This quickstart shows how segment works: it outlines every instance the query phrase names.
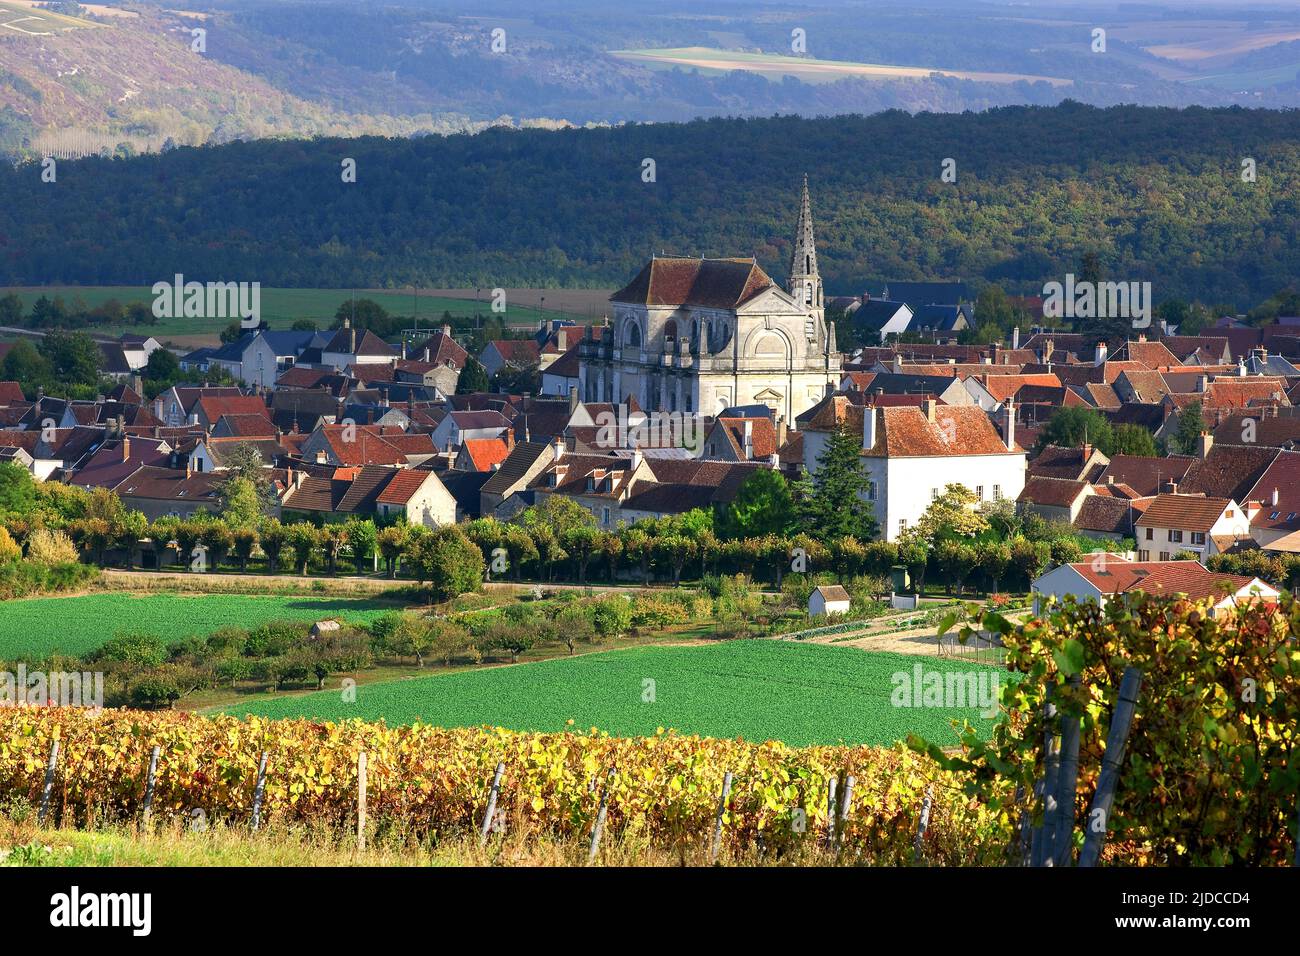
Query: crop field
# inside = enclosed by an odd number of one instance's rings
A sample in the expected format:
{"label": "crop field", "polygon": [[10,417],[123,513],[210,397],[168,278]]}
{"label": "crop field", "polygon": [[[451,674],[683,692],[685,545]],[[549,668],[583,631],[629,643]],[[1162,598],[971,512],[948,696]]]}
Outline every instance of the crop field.
{"label": "crop field", "polygon": [[[487,314],[491,307],[491,289],[484,289],[478,302],[472,289],[464,296],[417,294],[393,290],[356,290],[356,297],[373,300],[391,314],[408,316],[415,311],[423,329],[439,326],[446,311],[455,319],[470,320],[477,313]],[[261,292],[261,316],[274,329],[288,328],[295,320],[308,319],[325,328],[333,322],[337,309],[354,295],[350,289],[299,289],[262,287]],[[27,312],[39,297],[62,297],[69,308],[78,299],[91,309],[113,298],[125,305],[138,301],[152,304],[154,297],[150,287],[140,286],[53,286],[0,288],[0,296],[16,293]],[[535,327],[541,318],[587,319],[590,307],[577,314],[565,311],[565,290],[506,290],[504,318],[509,325]],[[96,326],[92,332],[116,335],[127,332],[164,336],[210,336],[214,341],[230,320],[186,318],[162,318],[154,325],[122,325]],[[584,305],[590,296],[581,296]],[[548,299],[543,309],[541,297]]]}
{"label": "crop field", "polygon": [[646,647],[359,686],[355,703],[346,703],[337,691],[273,698],[228,708],[228,714],[339,720],[354,717],[397,724],[422,723],[445,727],[493,725],[521,731],[559,731],[594,727],[617,736],[648,736],[662,726],[686,734],[757,741],[778,740],[792,746],[836,743],[886,745],[917,732],[945,745],[957,742],[950,721],[965,718],[984,731],[992,724],[974,707],[905,708],[892,706],[893,675],[902,672],[911,677],[919,664],[928,672],[983,674],[989,680],[1005,676],[989,667],[833,646],[759,640],[737,640],[709,646]]}
{"label": "crop field", "polygon": [[48,37],[67,30],[79,28],[92,28],[98,25],[83,19],[36,8],[34,5],[0,0],[0,35],[8,35],[15,34],[38,37]]}
{"label": "crop field", "polygon": [[395,605],[389,601],[295,597],[270,597],[239,595],[185,595],[161,593],[144,596],[125,594],[99,594],[73,597],[37,598],[0,602],[0,660],[40,660],[53,653],[80,655],[96,649],[121,631],[134,630],[155,634],[170,643],[188,637],[206,635],[224,626],[249,627],[274,619],[318,620],[335,616],[351,622],[367,622]]}
{"label": "crop field", "polygon": [[704,47],[611,51],[614,57],[654,69],[691,68],[706,73],[718,73],[736,70],[755,73],[777,82],[788,76],[810,83],[828,83],[851,77],[882,80],[923,79],[934,74],[976,81],[997,83],[1044,82],[1061,86],[1071,85],[1072,80],[1025,74],[968,71],[921,67],[860,63],[784,55],[715,49]]}

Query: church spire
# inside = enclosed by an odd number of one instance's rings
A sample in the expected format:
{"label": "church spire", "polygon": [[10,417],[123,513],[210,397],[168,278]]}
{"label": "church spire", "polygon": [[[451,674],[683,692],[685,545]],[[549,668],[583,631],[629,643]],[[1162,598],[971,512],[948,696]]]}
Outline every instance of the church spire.
{"label": "church spire", "polygon": [[817,277],[818,273],[808,180],[806,173],[803,180],[801,204],[796,227],[796,233],[789,273],[791,277]]}
{"label": "church spire", "polygon": [[[805,173],[803,184],[800,209],[796,226],[796,235],[792,253],[787,290],[797,302],[809,309],[810,317],[813,323],[810,330],[820,327],[824,316],[822,283],[817,264],[808,179]],[[816,336],[810,333],[809,340],[813,340]]]}

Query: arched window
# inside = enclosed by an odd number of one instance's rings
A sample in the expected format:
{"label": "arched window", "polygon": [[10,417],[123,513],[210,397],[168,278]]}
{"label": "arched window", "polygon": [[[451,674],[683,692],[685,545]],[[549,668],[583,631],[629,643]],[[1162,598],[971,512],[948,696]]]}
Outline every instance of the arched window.
{"label": "arched window", "polygon": [[676,342],[678,335],[678,328],[675,320],[669,320],[665,323],[664,330],[664,341],[666,346],[671,348]]}
{"label": "arched window", "polygon": [[632,320],[627,323],[625,335],[625,345],[630,348],[638,348],[641,344],[641,334],[639,326],[636,321]]}

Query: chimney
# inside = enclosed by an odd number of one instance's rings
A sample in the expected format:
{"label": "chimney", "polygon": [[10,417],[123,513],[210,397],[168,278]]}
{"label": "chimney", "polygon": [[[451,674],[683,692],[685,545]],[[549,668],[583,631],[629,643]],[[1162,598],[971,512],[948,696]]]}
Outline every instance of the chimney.
{"label": "chimney", "polygon": [[746,418],[743,422],[743,453],[746,460],[752,460],[754,456],[753,437],[753,421]]}
{"label": "chimney", "polygon": [[[1014,400],[1008,399],[1004,405],[1004,437],[1006,446],[1008,451],[1014,451],[1016,446],[1015,439],[1015,431],[1016,421]],[[1087,453],[1089,456],[1091,452],[1089,448]]]}
{"label": "chimney", "polygon": [[778,416],[776,425],[777,433],[777,446],[778,450],[782,448],[786,445],[788,438],[788,426],[783,416]]}
{"label": "chimney", "polygon": [[507,449],[508,452],[512,451],[515,445],[514,428],[508,428],[504,434],[504,438]]}
{"label": "chimney", "polygon": [[1277,507],[1280,503],[1280,496],[1279,489],[1275,487],[1272,494],[1271,503],[1273,507]]}
{"label": "chimney", "polygon": [[936,415],[937,401],[934,399],[926,399],[924,409],[927,421],[932,424],[936,422]]}
{"label": "chimney", "polygon": [[1091,458],[1093,450],[1092,444],[1088,442],[1084,442],[1081,447],[1081,451],[1083,462],[1086,463]]}
{"label": "chimney", "polygon": [[1162,488],[1162,493],[1173,494],[1177,494],[1178,484],[1175,480],[1169,479],[1164,484]]}
{"label": "chimney", "polygon": [[568,394],[568,410],[571,415],[575,412],[578,404],[578,390],[577,386],[570,386]]}
{"label": "chimney", "polygon": [[1050,362],[1052,356],[1054,351],[1054,343],[1052,339],[1048,338],[1045,341],[1043,348],[1043,356],[1042,360],[1045,364]]}
{"label": "chimney", "polygon": [[325,450],[319,450],[316,454],[316,463],[322,465],[327,463],[327,456]]}
{"label": "chimney", "polygon": [[385,408],[390,408],[389,393],[387,387],[380,390],[380,398],[381,396],[380,405]]}
{"label": "chimney", "polygon": [[893,359],[893,373],[901,373],[903,372],[901,355],[896,352]]}
{"label": "chimney", "polygon": [[561,460],[565,453],[566,449],[565,443],[562,436],[557,436],[553,442],[554,461],[558,461]]}
{"label": "chimney", "polygon": [[1014,350],[1019,349],[1020,345],[1020,328],[1017,326],[1012,329],[1012,341],[1011,348]]}
{"label": "chimney", "polygon": [[877,439],[877,415],[875,406],[870,404],[864,407],[863,416],[863,451],[868,451],[875,447]]}
{"label": "chimney", "polygon": [[775,452],[769,456],[769,465],[774,470],[779,470],[780,466],[780,455]]}
{"label": "chimney", "polygon": [[193,473],[193,462],[192,455],[186,457],[186,477],[189,478]]}
{"label": "chimney", "polygon": [[566,328],[557,329],[556,340],[557,348],[562,352],[567,350],[568,344],[568,338],[567,340],[568,331]]}
{"label": "chimney", "polygon": [[1209,378],[1205,375],[1201,375],[1198,379],[1196,391],[1200,393],[1204,393],[1208,391]]}
{"label": "chimney", "polygon": [[1214,437],[1208,432],[1203,432],[1198,436],[1196,450],[1197,457],[1203,460],[1207,457],[1214,443]]}
{"label": "chimney", "polygon": [[407,343],[405,337],[403,337],[401,343],[401,349],[400,354],[401,360],[405,361],[407,358]]}
{"label": "chimney", "polygon": [[450,338],[452,333],[452,329],[450,324],[443,324],[441,327],[441,333],[446,337]]}
{"label": "chimney", "polygon": [[1107,361],[1108,351],[1108,345],[1103,341],[1096,342],[1094,361],[1094,366],[1101,366]]}
{"label": "chimney", "polygon": [[130,456],[130,438],[124,435],[121,441],[122,459],[124,462],[129,460]]}
{"label": "chimney", "polygon": [[1237,373],[1239,377],[1246,377],[1248,373],[1245,359],[1244,357],[1239,360]]}

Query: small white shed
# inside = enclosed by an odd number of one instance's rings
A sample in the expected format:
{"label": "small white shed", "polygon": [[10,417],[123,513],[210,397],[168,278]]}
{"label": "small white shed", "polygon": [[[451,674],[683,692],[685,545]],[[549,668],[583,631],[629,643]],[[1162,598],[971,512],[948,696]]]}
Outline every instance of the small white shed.
{"label": "small white shed", "polygon": [[839,585],[823,585],[814,589],[810,596],[808,606],[808,612],[811,616],[845,614],[849,612],[851,603],[850,597],[845,588]]}

